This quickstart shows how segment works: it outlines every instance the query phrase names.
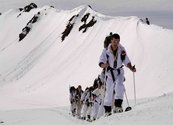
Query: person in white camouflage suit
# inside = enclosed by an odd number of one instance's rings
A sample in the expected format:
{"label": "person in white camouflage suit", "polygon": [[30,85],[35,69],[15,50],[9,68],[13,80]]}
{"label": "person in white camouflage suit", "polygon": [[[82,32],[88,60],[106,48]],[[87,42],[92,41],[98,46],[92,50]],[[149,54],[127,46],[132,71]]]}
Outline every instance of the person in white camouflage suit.
{"label": "person in white camouflage suit", "polygon": [[[105,52],[105,47],[100,57],[99,62],[99,66],[106,69],[106,78],[107,76],[106,83],[106,89],[104,101],[105,114],[107,115],[111,115],[112,109],[112,100],[114,97],[115,112],[123,112],[122,105],[124,94],[124,90],[125,90],[123,82],[124,82],[124,72],[123,65],[124,65],[129,68],[132,72],[136,72],[136,70],[135,66],[132,66],[128,56],[127,55],[125,48],[118,42],[120,42],[120,38],[119,34],[116,34],[116,33],[111,36],[111,42],[108,47],[106,51]],[[114,94],[115,91],[115,96]]]}

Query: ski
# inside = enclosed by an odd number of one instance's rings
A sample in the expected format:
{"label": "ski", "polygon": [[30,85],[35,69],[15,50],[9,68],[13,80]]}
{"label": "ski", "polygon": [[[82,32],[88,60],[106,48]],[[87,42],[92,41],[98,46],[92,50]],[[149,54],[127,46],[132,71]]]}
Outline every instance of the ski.
{"label": "ski", "polygon": [[0,121],[0,123],[5,123],[2,121]]}
{"label": "ski", "polygon": [[125,110],[125,112],[132,110],[132,109],[129,105]]}

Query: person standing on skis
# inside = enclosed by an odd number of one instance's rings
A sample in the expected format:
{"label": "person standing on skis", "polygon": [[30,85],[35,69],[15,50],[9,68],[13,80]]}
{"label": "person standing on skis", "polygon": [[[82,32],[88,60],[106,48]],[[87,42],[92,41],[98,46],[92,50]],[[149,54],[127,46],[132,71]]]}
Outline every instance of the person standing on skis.
{"label": "person standing on skis", "polygon": [[[117,33],[111,35],[111,42],[108,47],[106,51],[104,49],[100,57],[99,62],[99,66],[106,69],[106,89],[104,101],[105,115],[111,115],[112,109],[112,99],[114,99],[115,111],[116,112],[123,112],[122,105],[124,94],[124,90],[125,90],[123,82],[124,82],[124,72],[123,65],[124,65],[129,68],[132,72],[136,72],[136,70],[135,66],[132,66],[128,56],[127,55],[125,48],[120,44],[120,38],[119,34],[115,34]],[[115,91],[115,96],[114,94]]]}

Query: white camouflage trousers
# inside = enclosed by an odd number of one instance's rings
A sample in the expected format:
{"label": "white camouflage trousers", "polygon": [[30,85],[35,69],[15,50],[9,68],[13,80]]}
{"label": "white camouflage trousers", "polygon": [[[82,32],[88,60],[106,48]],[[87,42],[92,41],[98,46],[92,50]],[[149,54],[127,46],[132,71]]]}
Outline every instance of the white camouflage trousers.
{"label": "white camouflage trousers", "polygon": [[[108,76],[106,82],[106,88],[104,101],[104,105],[107,106],[112,106],[113,100],[116,99],[122,99],[123,101],[124,94],[124,90],[125,90],[123,82],[124,82],[124,69],[122,68],[120,69],[120,73],[119,75],[117,70],[113,70],[113,72],[115,77],[115,81],[114,83],[110,72],[109,70],[109,73],[106,75]],[[115,90],[115,94],[114,96],[114,92]]]}

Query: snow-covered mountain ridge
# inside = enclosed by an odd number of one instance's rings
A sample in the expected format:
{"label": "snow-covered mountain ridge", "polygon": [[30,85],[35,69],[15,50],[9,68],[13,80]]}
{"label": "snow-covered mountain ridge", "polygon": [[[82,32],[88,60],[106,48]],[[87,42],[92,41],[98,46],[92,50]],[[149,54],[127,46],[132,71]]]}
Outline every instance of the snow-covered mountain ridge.
{"label": "snow-covered mountain ridge", "polygon": [[[47,6],[40,8],[33,9],[28,12],[23,12],[16,9],[9,10],[0,16],[0,45],[1,43],[0,52],[0,96],[1,108],[11,109],[15,108],[42,107],[46,107],[68,105],[68,91],[69,85],[77,85],[81,84],[84,88],[93,84],[93,82],[101,70],[98,66],[98,60],[102,50],[104,38],[111,32],[119,33],[121,37],[121,44],[125,47],[132,62],[137,67],[136,80],[137,97],[139,98],[155,96],[161,95],[165,93],[172,92],[173,88],[171,75],[173,74],[173,67],[170,65],[173,63],[172,50],[173,31],[154,25],[147,25],[141,22],[138,17],[133,16],[129,17],[114,17],[101,14],[84,5],[71,10],[60,10]],[[39,11],[40,13],[38,20],[31,25],[31,29],[24,39],[19,42],[19,35],[27,24]],[[133,88],[132,73],[126,69],[126,87],[129,98],[133,98]],[[83,28],[80,32],[79,29],[84,23],[80,21],[88,12],[90,14],[85,23],[91,22],[93,15],[96,22],[93,26],[87,28],[85,33]],[[73,27],[67,37],[62,41],[61,37],[69,22],[74,23]],[[11,100],[15,100],[13,104],[6,105],[7,102],[11,102]],[[69,21],[73,16],[79,14],[79,16],[72,19],[72,21]]]}

